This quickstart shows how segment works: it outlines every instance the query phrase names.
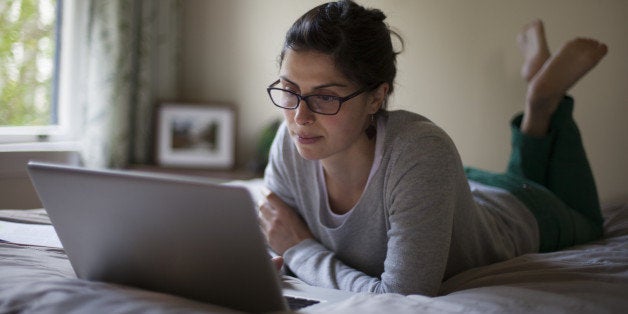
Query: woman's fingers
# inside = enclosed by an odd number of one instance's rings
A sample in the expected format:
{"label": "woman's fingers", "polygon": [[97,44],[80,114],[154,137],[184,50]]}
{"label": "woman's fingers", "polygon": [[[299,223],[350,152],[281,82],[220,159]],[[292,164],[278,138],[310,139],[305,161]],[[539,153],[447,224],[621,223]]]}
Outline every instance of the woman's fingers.
{"label": "woman's fingers", "polygon": [[284,260],[282,256],[276,256],[271,259],[272,262],[276,268],[277,271],[280,271],[284,263]]}
{"label": "woman's fingers", "polygon": [[288,249],[307,238],[312,238],[311,233],[299,215],[289,206],[285,203],[274,193],[268,193],[266,200],[259,203],[259,215],[260,225],[270,247],[277,253],[282,254]]}

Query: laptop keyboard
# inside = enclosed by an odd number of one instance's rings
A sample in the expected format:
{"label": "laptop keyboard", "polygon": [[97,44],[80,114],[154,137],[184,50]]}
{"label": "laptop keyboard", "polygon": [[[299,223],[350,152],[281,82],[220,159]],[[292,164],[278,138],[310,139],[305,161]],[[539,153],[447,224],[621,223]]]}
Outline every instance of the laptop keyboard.
{"label": "laptop keyboard", "polygon": [[285,296],[286,302],[287,300],[288,305],[291,310],[296,310],[312,305],[319,303],[321,302],[319,301],[309,299],[294,297],[289,296]]}

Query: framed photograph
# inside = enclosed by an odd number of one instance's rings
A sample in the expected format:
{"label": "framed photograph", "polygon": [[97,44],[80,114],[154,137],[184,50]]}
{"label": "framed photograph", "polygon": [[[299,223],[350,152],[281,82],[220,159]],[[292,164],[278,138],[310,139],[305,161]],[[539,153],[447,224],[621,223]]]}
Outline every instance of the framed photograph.
{"label": "framed photograph", "polygon": [[157,126],[157,161],[160,166],[176,167],[228,169],[233,167],[235,158],[235,111],[233,106],[217,104],[189,104],[167,103],[159,106]]}

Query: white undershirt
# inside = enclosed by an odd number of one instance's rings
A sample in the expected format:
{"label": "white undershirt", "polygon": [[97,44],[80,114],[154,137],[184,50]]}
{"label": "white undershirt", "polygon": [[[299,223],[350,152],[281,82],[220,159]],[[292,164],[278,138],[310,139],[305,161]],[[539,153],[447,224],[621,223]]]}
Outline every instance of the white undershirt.
{"label": "white undershirt", "polygon": [[[349,216],[355,206],[345,213],[343,214],[338,214],[333,212],[329,203],[329,199],[322,164],[319,160],[318,165],[318,187],[321,192],[322,190],[322,195],[325,199],[326,208],[321,211],[322,216],[321,218],[327,226],[333,228],[341,226]],[[364,189],[365,191],[372,178],[379,168],[382,159],[386,125],[385,119],[378,119],[377,124],[376,143],[373,163]],[[356,204],[359,203],[362,198],[361,196]]]}

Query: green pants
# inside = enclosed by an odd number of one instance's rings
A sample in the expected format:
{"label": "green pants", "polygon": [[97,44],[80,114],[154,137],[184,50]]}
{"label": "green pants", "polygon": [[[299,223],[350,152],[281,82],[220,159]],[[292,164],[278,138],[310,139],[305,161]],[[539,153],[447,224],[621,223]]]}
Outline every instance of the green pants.
{"label": "green pants", "polygon": [[540,235],[540,252],[547,252],[597,239],[602,236],[602,227],[603,223],[596,186],[584,149],[578,128],[572,117],[573,101],[572,97],[564,97],[552,118],[549,133],[544,137],[533,137],[522,134],[519,127],[523,116],[518,114],[511,122],[512,136],[512,150],[508,167],[505,173],[492,173],[472,168],[465,168],[468,179],[485,184],[506,189],[520,199],[532,212],[537,219]]}

